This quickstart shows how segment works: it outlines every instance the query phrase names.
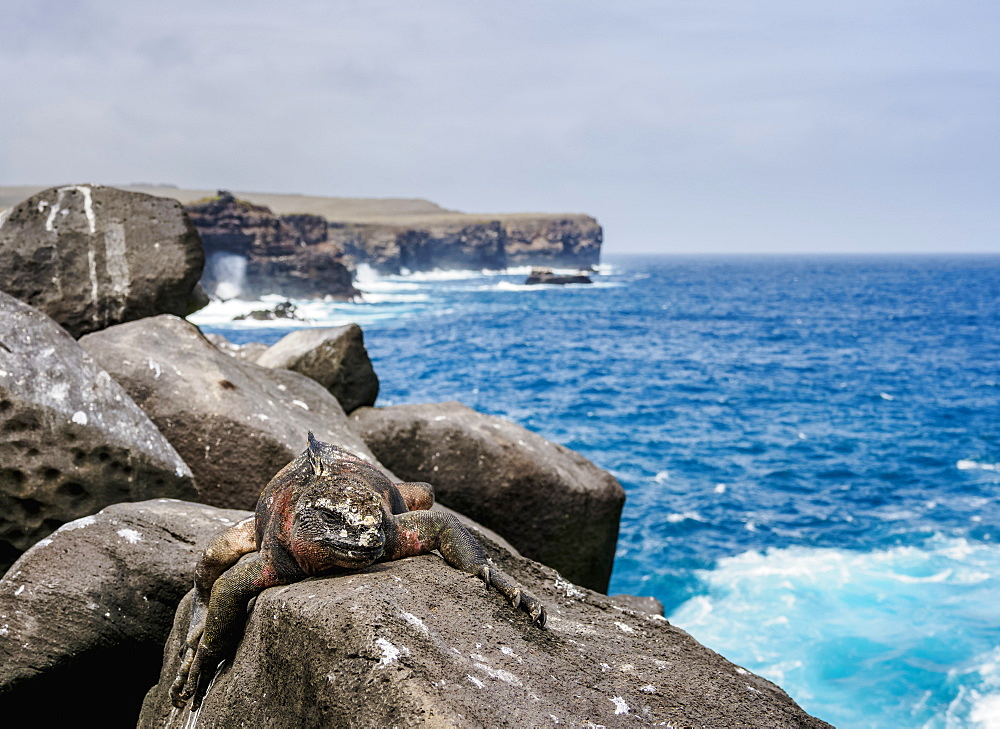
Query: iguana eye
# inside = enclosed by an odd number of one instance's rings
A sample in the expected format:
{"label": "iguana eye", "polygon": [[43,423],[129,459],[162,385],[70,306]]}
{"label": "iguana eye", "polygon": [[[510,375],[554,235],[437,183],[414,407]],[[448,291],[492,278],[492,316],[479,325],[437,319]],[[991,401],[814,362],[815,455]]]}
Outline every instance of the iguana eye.
{"label": "iguana eye", "polygon": [[316,510],[323,522],[329,525],[338,526],[338,527],[344,524],[343,515],[323,509],[318,509]]}

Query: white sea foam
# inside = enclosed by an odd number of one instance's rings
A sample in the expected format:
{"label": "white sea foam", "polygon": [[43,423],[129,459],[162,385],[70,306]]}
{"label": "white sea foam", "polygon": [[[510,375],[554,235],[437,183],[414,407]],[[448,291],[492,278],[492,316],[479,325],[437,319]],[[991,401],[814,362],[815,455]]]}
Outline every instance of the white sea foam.
{"label": "white sea foam", "polygon": [[367,301],[373,293],[393,293],[407,291],[417,291],[426,289],[427,284],[418,282],[407,281],[402,278],[394,278],[390,279],[380,279],[363,282],[358,282],[356,287],[363,292],[363,300]]}
{"label": "white sea foam", "polygon": [[507,281],[500,281],[495,284],[479,287],[483,290],[490,289],[490,290],[514,292],[544,292],[552,287],[540,285],[519,283]]}
{"label": "white sea foam", "polygon": [[[1000,699],[1000,648],[996,648],[994,626],[1000,623],[1000,601],[996,600],[1000,569],[1000,545],[937,536],[924,544],[866,552],[828,548],[793,547],[744,554],[720,560],[715,569],[698,573],[706,592],[684,603],[668,618],[711,648],[778,683],[812,713],[837,725],[857,727],[886,726],[888,712],[905,711],[913,717],[913,726],[996,726],[985,722]],[[951,665],[927,661],[926,655],[951,655]]]}
{"label": "white sea foam", "polygon": [[430,271],[411,272],[396,276],[386,276],[385,280],[396,281],[401,280],[406,281],[429,282],[463,280],[477,278],[485,276],[495,276],[504,275],[506,271],[478,270],[449,270],[435,269]]}
{"label": "white sea foam", "polygon": [[1000,463],[982,463],[972,460],[963,459],[956,462],[956,467],[960,470],[1000,471]]}
{"label": "white sea foam", "polygon": [[421,293],[409,294],[403,294],[393,291],[371,292],[365,291],[362,295],[362,303],[369,304],[404,303],[426,302],[430,299],[429,295]]}
{"label": "white sea foam", "polygon": [[203,309],[191,315],[188,319],[199,326],[214,326],[238,329],[291,329],[340,326],[350,323],[364,324],[391,318],[397,319],[411,315],[430,298],[427,294],[401,294],[388,291],[384,293],[365,294],[362,302],[325,301],[321,300],[291,300],[300,319],[271,319],[267,320],[245,319],[236,321],[236,317],[248,314],[256,310],[268,310],[287,300],[282,296],[267,295],[256,301],[232,299],[227,301],[212,301]]}
{"label": "white sea foam", "polygon": [[666,516],[665,519],[668,523],[678,523],[689,520],[702,522],[706,520],[701,515],[696,512],[687,511],[689,512],[677,513],[671,513]]}
{"label": "white sea foam", "polygon": [[[442,290],[458,291],[540,292],[566,289],[562,287],[526,285],[520,277],[530,274],[531,266],[515,267],[503,270],[438,270],[388,275],[381,275],[365,263],[356,270],[355,284],[361,293],[359,299],[353,302],[291,299],[301,320],[284,319],[268,320],[246,319],[236,321],[236,317],[246,315],[256,310],[271,309],[288,298],[276,295],[266,295],[255,301],[232,298],[239,294],[244,274],[240,267],[244,260],[236,256],[217,261],[224,284],[220,290],[221,300],[213,300],[204,308],[188,317],[196,325],[246,329],[271,329],[339,326],[353,321],[362,325],[388,319],[397,319],[425,311],[438,297]],[[598,280],[593,284],[569,285],[570,290],[583,287],[606,288],[621,286],[620,282]],[[560,269],[556,272],[577,273],[570,269]],[[509,280],[514,275],[520,280]]]}

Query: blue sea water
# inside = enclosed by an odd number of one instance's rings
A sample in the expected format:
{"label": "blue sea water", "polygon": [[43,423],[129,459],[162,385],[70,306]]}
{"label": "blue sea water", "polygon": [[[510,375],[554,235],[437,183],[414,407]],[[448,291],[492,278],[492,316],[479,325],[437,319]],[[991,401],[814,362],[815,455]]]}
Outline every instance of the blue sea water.
{"label": "blue sea water", "polygon": [[[594,286],[527,287],[522,272],[456,272],[364,279],[365,304],[301,303],[318,326],[360,322],[382,386],[379,405],[456,400],[484,412],[509,418],[583,454],[618,477],[628,494],[610,591],[655,596],[665,603],[669,619],[727,658],[777,682],[807,710],[840,727],[1000,727],[1000,268],[1000,257],[852,258],[621,258],[608,260]],[[193,320],[236,341],[276,341],[294,325],[226,323],[238,304],[215,304]]]}

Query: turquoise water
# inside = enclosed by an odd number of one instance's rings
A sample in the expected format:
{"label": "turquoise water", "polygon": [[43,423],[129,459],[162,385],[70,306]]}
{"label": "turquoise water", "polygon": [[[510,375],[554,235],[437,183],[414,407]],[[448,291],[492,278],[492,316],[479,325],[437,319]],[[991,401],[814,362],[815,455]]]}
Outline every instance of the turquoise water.
{"label": "turquoise water", "polygon": [[[308,303],[302,309],[320,325],[361,322],[382,386],[379,405],[457,400],[481,411],[503,416],[579,451],[618,478],[628,492],[611,591],[654,595],[665,603],[670,620],[732,660],[779,683],[807,710],[841,727],[1000,727],[1000,421],[1000,257],[960,258],[623,258],[610,260],[595,286],[525,287],[523,273],[449,273],[363,279],[367,304]],[[237,341],[276,341],[288,327],[225,323],[237,304],[215,305],[194,320]]]}

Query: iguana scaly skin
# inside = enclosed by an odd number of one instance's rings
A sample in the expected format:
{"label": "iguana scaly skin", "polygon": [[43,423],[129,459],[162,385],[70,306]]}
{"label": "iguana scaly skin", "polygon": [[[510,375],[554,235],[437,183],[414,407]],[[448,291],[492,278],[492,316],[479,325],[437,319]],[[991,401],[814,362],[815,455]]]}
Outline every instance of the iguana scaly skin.
{"label": "iguana scaly skin", "polygon": [[195,594],[180,666],[171,690],[172,701],[179,708],[189,701],[197,709],[216,667],[231,653],[242,634],[248,602],[265,588],[297,582],[307,577],[366,567],[372,564],[426,553],[436,549],[455,568],[474,574],[503,594],[513,606],[522,608],[540,628],[546,624],[546,611],[540,602],[500,570],[490,564],[476,538],[451,514],[428,510],[433,502],[432,486],[424,483],[394,484],[373,465],[336,446],[317,441],[310,432],[308,449],[286,466],[263,489],[253,516],[217,535],[201,557],[195,571]]}

